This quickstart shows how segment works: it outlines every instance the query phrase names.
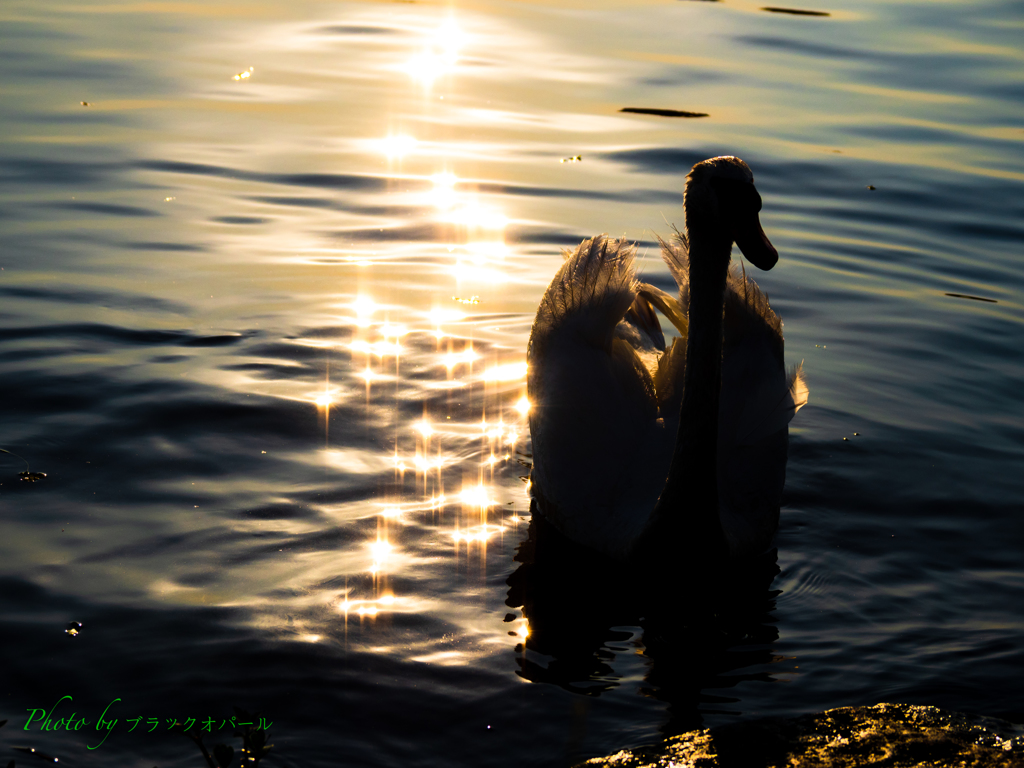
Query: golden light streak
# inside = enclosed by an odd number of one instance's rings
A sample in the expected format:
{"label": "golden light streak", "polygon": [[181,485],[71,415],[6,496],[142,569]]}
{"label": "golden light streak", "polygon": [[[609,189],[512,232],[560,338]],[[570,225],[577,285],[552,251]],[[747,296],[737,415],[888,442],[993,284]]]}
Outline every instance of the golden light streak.
{"label": "golden light streak", "polygon": [[[508,276],[501,271],[492,267],[482,266],[478,263],[466,262],[459,259],[450,269],[451,275],[460,282],[494,285],[500,284],[508,281]],[[478,303],[471,301],[465,303]]]}
{"label": "golden light streak", "polygon": [[502,262],[509,253],[509,249],[502,239],[480,239],[465,243],[464,249],[469,256],[472,263],[478,266],[485,265],[490,262]]}
{"label": "golden light streak", "polygon": [[447,210],[453,207],[456,201],[456,195],[454,187],[457,182],[457,177],[453,174],[449,172],[433,174],[430,178],[435,187],[428,193],[430,200],[435,207],[442,210]]}
{"label": "golden light streak", "polygon": [[467,487],[462,490],[460,494],[460,500],[464,505],[476,507],[483,509],[497,504],[498,502],[489,498],[487,488],[481,485]]}
{"label": "golden light streak", "polygon": [[474,542],[482,543],[486,543],[490,537],[503,531],[502,526],[491,524],[483,524],[469,529],[457,530],[453,531],[451,535],[456,544],[463,542],[470,544]]}
{"label": "golden light streak", "polygon": [[412,57],[406,64],[405,69],[409,75],[426,86],[432,85],[435,80],[453,70],[458,60],[459,51],[466,36],[450,18],[436,29],[422,52]]}
{"label": "golden light streak", "polygon": [[381,606],[388,607],[393,606],[399,599],[389,592],[382,595],[377,600],[350,600],[347,596],[337,605],[337,609],[347,615],[351,612],[355,612],[360,616],[375,616],[381,611]]}
{"label": "golden light streak", "polygon": [[497,366],[487,370],[483,375],[483,380],[489,382],[494,382],[517,381],[525,378],[527,374],[527,362],[523,362],[511,363]]}
{"label": "golden light streak", "polygon": [[423,420],[414,424],[413,428],[420,433],[423,437],[427,438],[434,434],[434,430],[430,424],[425,418]]}
{"label": "golden light streak", "polygon": [[376,575],[381,569],[393,550],[393,546],[385,539],[378,538],[375,542],[370,543],[369,546],[373,560],[372,565],[369,570],[372,574]]}
{"label": "golden light streak", "polygon": [[393,135],[385,138],[373,141],[376,148],[390,159],[400,159],[411,153],[416,149],[418,142],[416,138],[406,135]]}
{"label": "golden light streak", "polygon": [[385,341],[378,341],[371,345],[367,345],[372,352],[377,356],[381,358],[389,356],[400,357],[404,349],[397,341],[393,343]]}
{"label": "golden light streak", "polygon": [[457,310],[438,308],[430,310],[429,317],[432,324],[439,325],[446,323],[458,322],[466,319],[467,315]]}
{"label": "golden light streak", "polygon": [[372,314],[379,310],[380,306],[375,303],[369,296],[361,295],[356,298],[351,307],[356,312],[356,326],[363,328],[370,326]]}
{"label": "golden light streak", "polygon": [[496,209],[485,207],[475,202],[470,202],[452,211],[446,216],[446,222],[487,231],[501,231],[508,225],[509,221],[505,215]]}
{"label": "golden light streak", "polygon": [[463,352],[459,353],[450,353],[444,356],[444,364],[449,370],[461,364],[470,364],[476,360],[480,359],[480,355],[475,352],[471,345],[467,345]]}
{"label": "golden light streak", "polygon": [[452,310],[439,308],[435,308],[430,311],[429,316],[431,324],[435,326],[434,337],[439,340],[449,335],[442,330],[441,325],[445,323],[450,323],[463,321],[467,316],[463,313],[456,310]]}
{"label": "golden light streak", "polygon": [[375,561],[378,562],[383,562],[390,554],[393,548],[387,540],[379,539],[378,540],[370,544],[370,549]]}

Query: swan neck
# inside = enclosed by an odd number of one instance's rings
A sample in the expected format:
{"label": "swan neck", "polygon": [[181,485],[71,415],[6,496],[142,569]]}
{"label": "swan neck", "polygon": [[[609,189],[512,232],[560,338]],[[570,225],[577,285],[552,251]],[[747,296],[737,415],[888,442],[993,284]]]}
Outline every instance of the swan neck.
{"label": "swan neck", "polygon": [[691,240],[687,351],[684,378],[684,388],[676,450],[669,481],[680,474],[679,469],[689,467],[686,492],[692,501],[701,501],[692,508],[695,514],[718,520],[717,479],[717,445],[722,363],[724,303],[731,243],[704,242],[699,237]]}
{"label": "swan neck", "polygon": [[685,547],[696,560],[720,560],[728,555],[728,547],[720,524],[717,481],[717,442],[722,363],[724,307],[731,243],[691,229],[688,221],[689,257],[689,287],[688,328],[684,377],[684,389],[674,455],[664,489],[653,513],[641,544],[647,555],[660,546]]}

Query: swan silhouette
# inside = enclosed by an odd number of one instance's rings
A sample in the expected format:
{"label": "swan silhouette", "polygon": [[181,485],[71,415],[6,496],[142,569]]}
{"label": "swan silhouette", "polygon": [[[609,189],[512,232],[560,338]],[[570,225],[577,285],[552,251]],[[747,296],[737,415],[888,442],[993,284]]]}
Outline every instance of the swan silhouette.
{"label": "swan silhouette", "polygon": [[[669,551],[728,562],[753,557],[769,548],[777,527],[788,451],[788,423],[808,398],[800,366],[787,374],[783,357],[782,324],[766,297],[740,267],[729,266],[733,241],[757,268],[771,269],[779,257],[757,220],[761,204],[749,167],[736,157],[716,157],[696,164],[687,178],[684,193],[685,235],[677,231],[672,243],[661,241],[662,256],[680,289],[678,299],[635,278],[635,245],[601,236],[584,241],[568,256],[544,294],[532,329],[528,350],[528,390],[534,461],[530,488],[543,516],[569,539],[616,559],[647,558]],[[681,335],[667,349],[655,309],[663,313]]]}

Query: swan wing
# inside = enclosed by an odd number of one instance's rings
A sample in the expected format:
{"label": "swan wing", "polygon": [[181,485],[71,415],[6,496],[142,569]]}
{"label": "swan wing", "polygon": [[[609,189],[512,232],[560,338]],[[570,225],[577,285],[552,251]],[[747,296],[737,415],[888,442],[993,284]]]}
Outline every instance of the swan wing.
{"label": "swan wing", "polygon": [[[747,274],[741,262],[731,264],[727,280],[725,308],[725,348],[750,332],[765,334],[764,344],[771,346],[781,366],[783,354],[781,320],[771,308],[767,297]],[[684,234],[675,229],[672,238],[667,241],[658,236],[662,257],[679,288],[679,300],[664,307],[656,300],[668,295],[653,286],[641,285],[639,291],[651,290],[651,302],[665,314],[685,339],[687,332],[687,310],[689,303],[688,242]]]}
{"label": "swan wing", "polygon": [[777,528],[788,453],[788,425],[797,411],[807,402],[808,392],[801,366],[787,373],[784,363],[784,344],[781,320],[771,308],[767,297],[741,267],[734,265],[729,274],[726,292],[721,396],[719,417],[718,478],[720,521],[733,557],[750,557],[768,547]]}
{"label": "swan wing", "polygon": [[767,296],[746,273],[741,261],[731,265],[727,280],[724,314],[724,354],[728,355],[731,348],[739,345],[750,336],[756,337],[755,343],[773,355],[777,366],[784,367],[784,346],[781,320],[771,307]]}
{"label": "swan wing", "polygon": [[612,555],[622,555],[645,524],[667,471],[669,438],[659,417],[653,382],[642,357],[645,346],[656,345],[648,331],[650,305],[633,303],[638,299],[634,267],[635,247],[622,241],[598,237],[585,241],[566,259],[543,296],[528,345],[528,396],[531,403],[530,425],[534,457],[532,478],[546,518],[571,539]]}
{"label": "swan wing", "polygon": [[733,264],[729,274],[725,302],[720,438],[735,445],[751,445],[787,426],[799,409],[807,402],[808,392],[802,372],[802,364],[788,374],[785,369],[782,321],[772,309],[766,296],[741,266]]}
{"label": "swan wing", "polygon": [[751,445],[786,427],[799,409],[806,405],[809,391],[803,378],[802,363],[785,377],[785,389],[777,385],[760,387],[747,402],[739,429],[736,435],[736,443],[742,445]]}
{"label": "swan wing", "polygon": [[667,241],[655,234],[661,247],[661,255],[680,290],[680,303],[683,308],[688,307],[688,292],[689,278],[688,263],[689,255],[688,242],[686,236],[677,229],[673,227],[673,236]]}
{"label": "swan wing", "polygon": [[[638,288],[639,297],[645,299],[649,306],[655,307],[665,315],[685,340],[688,331],[688,321],[685,310],[678,299],[655,286],[645,283],[639,283]],[[664,339],[661,347],[664,351]]]}
{"label": "swan wing", "polygon": [[636,283],[634,267],[636,247],[626,242],[600,236],[583,241],[565,260],[545,292],[539,307],[530,339],[530,349],[554,333],[570,333],[595,347],[610,350],[614,329],[636,298]]}

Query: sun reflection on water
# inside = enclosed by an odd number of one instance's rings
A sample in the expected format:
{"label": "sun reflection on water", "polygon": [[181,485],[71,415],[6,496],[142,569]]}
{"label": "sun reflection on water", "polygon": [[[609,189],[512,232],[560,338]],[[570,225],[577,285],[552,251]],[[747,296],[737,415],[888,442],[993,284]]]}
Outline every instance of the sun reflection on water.
{"label": "sun reflection on water", "polygon": [[463,504],[467,506],[484,509],[498,503],[489,497],[488,489],[481,484],[464,488],[460,494],[460,499]]}
{"label": "sun reflection on water", "polygon": [[[332,301],[328,322],[310,322],[312,330],[294,341],[314,351],[322,385],[304,397],[335,433],[349,434],[363,420],[371,447],[362,453],[325,446],[326,463],[334,472],[375,477],[379,490],[372,504],[353,504],[352,521],[361,527],[354,546],[345,548],[345,589],[329,598],[343,617],[347,642],[350,616],[369,629],[395,611],[422,611],[426,601],[414,593],[399,597],[395,591],[423,555],[425,538],[447,555],[456,569],[485,563],[488,550],[504,545],[505,533],[519,530],[522,485],[502,483],[503,468],[515,467],[516,448],[526,431],[525,362],[498,344],[489,291],[508,282],[512,250],[505,240],[512,217],[488,187],[462,175],[458,164],[467,158],[465,141],[449,141],[398,116],[388,126],[362,134],[381,137],[356,140],[359,150],[379,163],[409,160],[410,173],[388,175],[388,199],[380,209],[399,212],[380,226],[379,232],[417,227],[424,239],[393,244],[363,223],[345,224],[343,245],[326,249],[317,244],[315,257],[302,262],[338,268],[353,282],[344,295]],[[427,90],[455,70],[470,37],[449,17],[420,38],[403,69]],[[416,294],[401,296],[378,270],[405,271],[408,265]],[[444,651],[416,657],[446,659],[465,654]],[[435,109],[439,96],[424,101],[425,108]],[[342,385],[329,385],[324,368]],[[350,395],[365,389],[365,399]]]}
{"label": "sun reflection on water", "polygon": [[356,325],[360,328],[365,328],[370,326],[372,315],[381,308],[368,296],[359,294],[350,306],[356,314]]}
{"label": "sun reflection on water", "polygon": [[434,173],[430,178],[433,187],[427,194],[428,202],[440,211],[448,211],[455,205],[457,198],[455,187],[458,180],[454,174],[449,172]]}
{"label": "sun reflection on water", "polygon": [[383,154],[390,160],[401,159],[413,153],[417,148],[419,144],[418,140],[412,136],[401,134],[396,135],[392,135],[382,139],[370,140],[369,144],[371,148]]}
{"label": "sun reflection on water", "polygon": [[511,363],[493,367],[484,372],[483,377],[483,381],[492,382],[519,381],[525,379],[527,372],[527,365],[524,360],[523,362]]}
{"label": "sun reflection on water", "polygon": [[429,88],[437,79],[453,71],[458,61],[460,49],[463,47],[466,35],[450,17],[432,32],[420,52],[409,59],[403,68],[412,78]]}

